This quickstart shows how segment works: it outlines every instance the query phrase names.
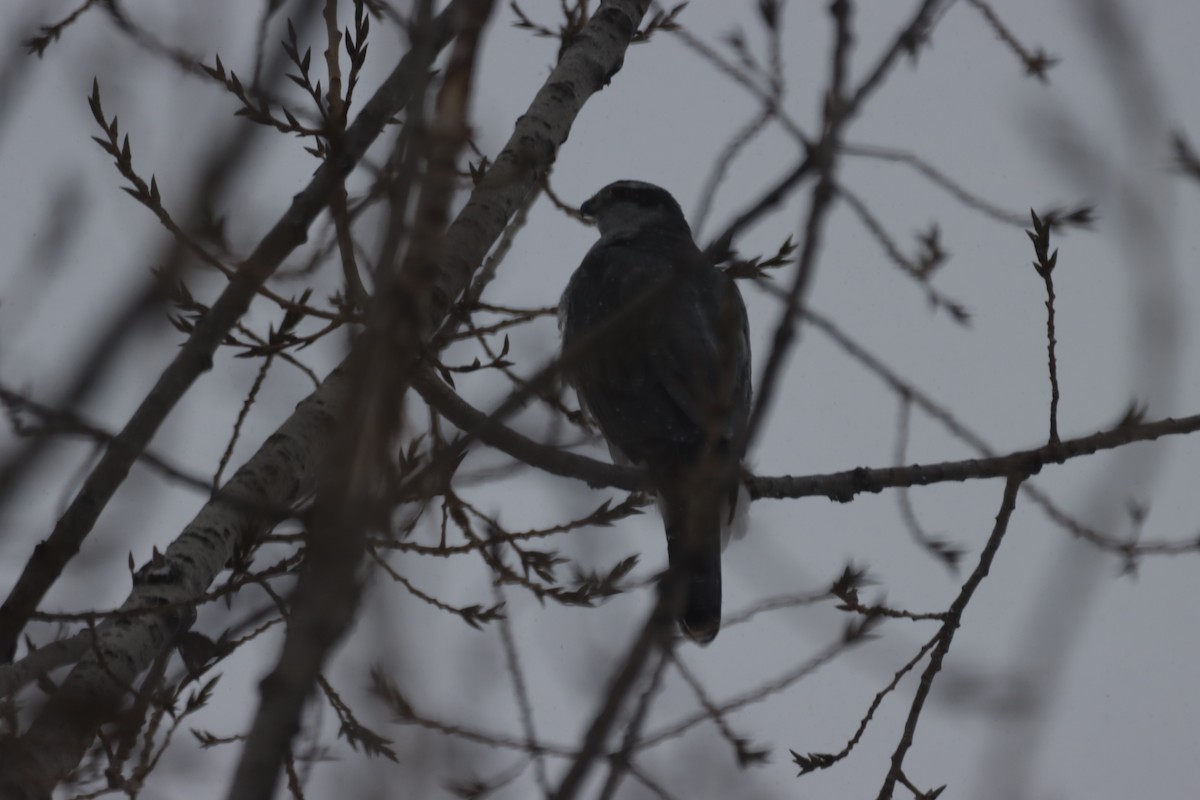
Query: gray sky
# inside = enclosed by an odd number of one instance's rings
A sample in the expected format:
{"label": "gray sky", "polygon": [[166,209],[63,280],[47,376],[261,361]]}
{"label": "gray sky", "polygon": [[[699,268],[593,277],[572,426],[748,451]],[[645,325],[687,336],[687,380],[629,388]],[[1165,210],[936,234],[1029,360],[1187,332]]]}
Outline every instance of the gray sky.
{"label": "gray sky", "polygon": [[[1135,398],[1152,418],[1200,413],[1195,307],[1200,303],[1200,186],[1171,175],[1167,133],[1179,127],[1200,141],[1199,6],[1162,0],[1121,6],[1122,29],[1144,61],[1122,62],[1111,45],[1098,46],[1093,3],[1022,0],[995,5],[1019,40],[1061,58],[1045,85],[1033,79],[966,0],[944,15],[915,66],[902,63],[849,130],[848,141],[914,152],[982,198],[1015,213],[1084,201],[1097,205],[1096,227],[1055,236],[1060,430],[1065,439],[1112,425]],[[1023,496],[991,573],[966,612],[904,771],[921,788],[950,784],[944,798],[1190,798],[1200,785],[1196,555],[1145,559],[1134,576],[1119,577],[1119,562],[1074,542]],[[48,400],[66,383],[88,341],[143,277],[165,237],[155,219],[123,193],[110,160],[95,144],[86,98],[96,74],[107,115],[118,114],[143,175],[155,174],[166,204],[182,210],[192,168],[216,138],[238,130],[231,98],[137,51],[98,13],[89,13],[20,78],[0,132],[0,381]],[[929,308],[922,288],[895,268],[844,202],[831,215],[810,304],[1003,453],[1044,443],[1048,424],[1044,292],[1025,233],[969,209],[904,165],[846,156],[840,176],[909,253],[915,232],[937,222],[950,257],[933,286],[972,311],[969,328]],[[932,624],[892,621],[872,640],[787,689],[730,715],[733,731],[773,750],[770,764],[742,772],[710,722],[645,754],[638,763],[684,797],[875,797],[917,681],[911,674],[886,701],[850,760],[798,780],[787,752],[838,752],[852,734],[873,696],[934,631]],[[417,796],[439,796],[415,781],[498,774],[519,757],[416,733],[367,710],[366,668],[383,663],[429,716],[516,735],[521,729],[495,628],[474,631],[377,580],[365,615],[330,671],[336,685],[411,761],[398,767],[365,761],[335,740],[332,713],[322,714],[337,761],[316,769],[310,797],[353,791],[389,774]],[[914,545],[900,519],[896,492],[862,496],[845,505],[818,498],[755,503],[748,537],[725,552],[726,616],[773,595],[821,590],[850,559],[878,581],[863,596],[918,611],[944,610],[975,563],[1000,503],[1001,480],[915,489],[910,496],[923,526],[966,548],[963,574],[953,576]],[[584,108],[550,178],[556,193],[575,204],[612,179],[636,177],[666,186],[692,214],[715,156],[758,109],[751,97],[668,33],[629,50],[622,72]],[[750,466],[760,475],[805,474],[893,463],[897,397],[815,329],[804,327]],[[506,594],[542,739],[573,745],[651,595],[643,590],[616,598],[596,611],[543,606],[513,589]],[[1074,516],[1119,536],[1129,536],[1128,502],[1147,505],[1144,539],[1195,538],[1200,447],[1180,437],[1046,468],[1034,482]],[[126,552],[141,563],[175,536],[204,499],[137,468],[43,608],[61,610],[116,606],[129,589]],[[846,617],[829,604],[769,613],[680,654],[718,703],[784,674],[838,638]],[[551,67],[558,43],[516,29],[505,5],[489,26],[472,118],[479,148],[494,157]],[[211,475],[257,365],[223,355],[170,417],[151,448],[199,475]],[[504,265],[491,301],[531,306],[553,304],[595,234],[540,200]],[[211,1],[205,4],[127,3],[146,27],[193,52],[250,75],[258,4]],[[231,242],[246,251],[307,181],[315,163],[296,140],[261,132],[227,215]],[[0,519],[0,586],[9,587],[76,487],[91,451],[64,445]],[[826,2],[791,0],[783,39],[789,115],[815,136],[831,35]],[[515,531],[582,515],[612,493],[527,473],[467,495]],[[165,321],[146,326],[84,411],[99,424],[119,429],[180,342]],[[798,146],[775,125],[735,161],[700,238],[712,234],[797,159]],[[640,550],[640,578],[666,563],[659,517],[651,512],[615,527],[584,531],[547,544],[600,569]],[[254,711],[256,683],[276,654],[277,638],[226,663],[217,701],[190,723],[223,736],[243,731]],[[200,753],[184,731],[144,797],[221,797],[235,748]],[[278,367],[248,421],[233,466],[255,450],[311,386],[298,371]],[[477,564],[418,563],[410,578],[457,605],[493,602],[486,574]],[[912,7],[899,3],[859,3],[851,78],[859,81]],[[679,19],[709,44],[740,26],[758,54],[763,41],[751,3],[693,2]],[[924,413],[914,409],[907,461],[927,463],[975,455]],[[742,254],[770,253],[800,229],[806,191],[737,242]],[[512,335],[518,366],[530,371],[558,348],[557,330],[546,320]],[[359,98],[366,98],[400,52],[396,30],[376,25]],[[759,369],[780,311],[777,301],[744,283]],[[0,8],[8,39],[70,11],[58,0]],[[696,709],[693,694],[674,674],[646,729],[656,731]],[[505,389],[488,374],[462,377],[458,390],[486,409]],[[1041,690],[1044,718],[996,714],[997,703]],[[320,376],[336,363],[343,341],[335,337],[304,354]],[[224,281],[198,273],[190,285],[198,298],[212,299]],[[547,419],[533,406],[513,426],[545,436]],[[555,3],[523,3],[533,18],[556,26]],[[263,303],[246,320],[261,331],[280,314]],[[532,771],[497,796],[532,797]],[[318,277],[316,299],[338,287],[332,262]],[[223,610],[205,609],[199,629],[218,633]],[[482,451],[467,468],[504,463]],[[627,780],[622,797],[644,796]]]}

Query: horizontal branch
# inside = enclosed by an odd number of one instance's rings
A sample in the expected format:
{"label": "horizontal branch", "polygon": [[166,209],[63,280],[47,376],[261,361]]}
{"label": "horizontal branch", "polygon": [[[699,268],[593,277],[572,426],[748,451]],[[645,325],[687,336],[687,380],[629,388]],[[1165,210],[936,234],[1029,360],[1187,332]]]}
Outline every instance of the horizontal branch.
{"label": "horizontal branch", "polygon": [[[745,483],[753,499],[787,499],[821,495],[840,502],[848,502],[861,492],[877,493],[885,489],[1004,477],[1019,473],[1036,474],[1044,465],[1057,463],[1138,442],[1151,441],[1167,435],[1183,435],[1200,430],[1200,415],[1149,422],[1122,423],[1106,431],[999,456],[898,467],[860,468],[820,475],[794,476],[746,476]],[[611,487],[629,490],[648,489],[641,469],[614,465],[534,441],[470,405],[441,380],[424,370],[414,381],[414,387],[430,405],[452,423],[480,441],[534,467],[555,475],[581,480],[595,487]]]}
{"label": "horizontal branch", "polygon": [[846,503],[862,492],[878,493],[884,489],[1003,477],[1019,473],[1036,474],[1046,464],[1057,463],[1138,442],[1155,440],[1163,436],[1188,434],[1200,430],[1200,414],[1178,419],[1171,418],[1145,423],[1121,424],[1112,429],[1077,438],[996,457],[942,462],[936,464],[883,468],[859,468],[825,475],[805,476],[756,477],[746,481],[752,497],[778,499],[821,496]]}

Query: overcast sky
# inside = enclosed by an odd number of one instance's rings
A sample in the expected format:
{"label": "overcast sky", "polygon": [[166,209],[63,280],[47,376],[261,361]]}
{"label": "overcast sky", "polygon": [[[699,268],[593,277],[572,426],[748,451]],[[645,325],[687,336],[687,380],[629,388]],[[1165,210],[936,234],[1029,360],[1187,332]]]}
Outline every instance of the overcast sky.
{"label": "overcast sky", "polygon": [[[1032,78],[968,0],[951,4],[916,63],[901,63],[846,134],[849,142],[912,152],[987,202],[1013,213],[1085,202],[1097,206],[1094,230],[1055,234],[1060,434],[1067,439],[1113,425],[1135,399],[1151,418],[1200,414],[1200,334],[1193,320],[1200,303],[1200,185],[1171,173],[1170,131],[1181,129],[1200,142],[1199,5],[1161,0],[1114,5],[1126,49],[1098,35],[1099,2],[1018,0],[994,4],[1020,42],[1059,57],[1045,84]],[[1130,576],[1116,559],[1074,541],[1023,495],[990,575],[968,608],[904,769],[919,787],[949,786],[944,798],[1193,798],[1200,786],[1200,703],[1195,680],[1200,643],[1196,555],[1146,558]],[[300,142],[233,120],[233,98],[140,51],[94,10],[2,89],[0,148],[0,382],[48,401],[69,381],[90,341],[141,283],[165,239],[158,222],[124,193],[111,161],[97,146],[86,99],[97,76],[106,114],[118,114],[143,175],[155,174],[166,205],[184,210],[196,162],[224,137],[254,134],[253,156],[224,212],[232,245],[246,253],[308,180],[315,163]],[[1049,427],[1044,292],[1023,227],[980,214],[901,163],[845,156],[839,175],[909,254],[917,232],[937,223],[948,258],[932,286],[971,311],[969,327],[930,307],[924,288],[898,270],[845,202],[835,205],[808,300],[823,315],[1002,453],[1044,444]],[[338,759],[315,770],[310,797],[383,785],[388,796],[438,797],[444,780],[500,774],[519,757],[391,725],[365,693],[368,666],[384,664],[427,715],[515,735],[521,728],[495,625],[476,632],[380,580],[330,675],[351,704],[395,741],[406,763],[382,766],[348,750],[327,710],[325,739]],[[682,797],[875,797],[917,683],[913,674],[884,703],[851,759],[799,780],[787,753],[840,751],[875,695],[934,631],[931,623],[892,622],[877,637],[796,684],[730,715],[733,731],[773,750],[769,764],[742,772],[711,722],[648,751],[638,763]],[[819,498],[754,503],[748,536],[724,554],[726,616],[774,595],[822,590],[850,560],[876,580],[863,597],[918,611],[943,611],[976,561],[1000,504],[1002,480],[919,488],[909,495],[923,527],[965,548],[964,571],[954,575],[911,541],[893,491],[838,504]],[[662,184],[693,216],[714,158],[759,109],[754,100],[671,33],[630,49],[620,74],[584,107],[550,177],[556,194],[576,205],[610,180],[630,177]],[[894,393],[815,328],[804,327],[749,467],[759,475],[806,474],[893,464],[900,405]],[[540,738],[570,746],[578,742],[608,674],[652,597],[642,589],[590,610],[557,607],[510,589],[506,599],[527,674]],[[1071,515],[1122,538],[1131,534],[1129,503],[1148,507],[1142,538],[1183,540],[1197,536],[1200,439],[1184,436],[1047,468],[1033,481]],[[206,498],[138,468],[42,608],[72,610],[117,606],[128,592],[127,552],[140,564],[174,538]],[[719,703],[782,675],[836,640],[847,618],[828,604],[766,614],[679,654]],[[472,114],[476,145],[494,157],[553,65],[558,43],[515,28],[508,5],[499,3],[485,39]],[[211,476],[258,364],[225,354],[172,414],[151,449],[199,476]],[[539,200],[491,290],[492,303],[553,305],[596,233]],[[190,52],[251,75],[258,2],[156,3],[124,3],[145,27]],[[6,592],[77,487],[92,451],[78,444],[59,448],[0,519],[0,587]],[[832,36],[826,1],[790,0],[783,37],[788,115],[816,136]],[[465,493],[516,531],[580,516],[614,493],[524,472]],[[96,423],[118,430],[175,351],[182,338],[161,318],[134,338],[83,410]],[[733,163],[698,239],[703,242],[797,160],[798,145],[774,124]],[[666,562],[659,518],[651,511],[613,527],[576,532],[549,545],[599,570],[640,551],[639,577],[649,577]],[[216,702],[189,725],[229,736],[248,727],[260,679],[280,640],[267,638],[227,662]],[[143,797],[221,797],[236,747],[204,752],[182,731]],[[301,372],[279,367],[249,418],[233,466],[253,452],[312,386]],[[765,42],[751,3],[694,0],[679,18],[691,34],[714,46],[739,27],[759,55]],[[915,4],[859,2],[850,79],[860,81]],[[456,605],[495,602],[485,571],[452,563],[415,564],[409,578]],[[978,455],[927,414],[913,409],[907,462],[928,463]],[[736,242],[742,254],[769,254],[800,231],[807,190]],[[33,27],[66,15],[74,4],[48,0],[0,7],[9,54]],[[365,99],[403,51],[396,28],[376,23],[359,97]],[[517,367],[531,371],[559,347],[552,319],[512,334]],[[743,283],[759,371],[780,311],[776,299]],[[695,696],[674,673],[646,728],[656,731],[696,709]],[[485,408],[508,388],[489,373],[461,378],[459,391]],[[345,340],[333,337],[302,355],[321,377],[339,360]],[[532,406],[512,423],[530,435],[547,436],[545,413]],[[212,300],[224,280],[197,273],[190,284],[198,299]],[[279,309],[262,302],[246,318],[258,331],[279,320]],[[556,27],[558,3],[523,2],[532,18]],[[496,796],[534,797],[532,770]],[[319,300],[338,288],[332,261],[315,279]],[[225,609],[205,608],[197,628],[219,634]],[[463,469],[507,463],[480,451]],[[622,797],[650,796],[627,780]],[[316,65],[324,33],[311,32]]]}

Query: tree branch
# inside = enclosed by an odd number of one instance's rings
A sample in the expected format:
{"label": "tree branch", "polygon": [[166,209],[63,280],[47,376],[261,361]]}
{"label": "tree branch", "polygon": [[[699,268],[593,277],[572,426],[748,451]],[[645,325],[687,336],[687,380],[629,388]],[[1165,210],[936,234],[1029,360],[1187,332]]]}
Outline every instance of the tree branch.
{"label": "tree branch", "polygon": [[[1145,422],[1124,421],[1107,430],[1035,448],[1000,455],[931,464],[854,469],[818,475],[792,476],[747,476],[743,479],[753,499],[790,499],[821,495],[845,503],[861,493],[877,493],[886,489],[1001,477],[1020,469],[1034,475],[1046,466],[1143,441],[1152,441],[1165,436],[1190,434],[1200,429],[1200,415]],[[611,487],[634,491],[647,489],[643,472],[639,468],[619,466],[539,443],[503,424],[498,418],[473,407],[427,370],[414,375],[414,387],[439,413],[470,436],[529,465],[554,475],[581,480],[594,487]],[[1114,542],[1074,523],[1048,504],[1048,499],[1030,485],[1023,486],[1061,524],[1101,549],[1128,553],[1127,543]],[[1179,542],[1142,542],[1137,545],[1137,552],[1168,554],[1200,548],[1200,540]]]}
{"label": "tree branch", "polygon": [[1009,476],[1005,486],[1001,507],[997,515],[992,533],[981,554],[977,567],[963,585],[959,594],[951,605],[928,664],[921,677],[917,692],[914,697],[901,739],[892,757],[892,764],[879,793],[878,800],[890,800],[897,780],[903,777],[903,761],[914,739],[916,728],[922,709],[932,687],[932,682],[940,670],[951,645],[955,632],[961,624],[962,616],[976,589],[989,572],[992,562],[1006,532],[1011,515],[1015,507],[1017,494],[1025,475],[1014,473]]}
{"label": "tree branch", "polygon": [[[421,347],[421,310],[427,302],[443,243],[441,237],[453,192],[455,160],[467,139],[467,113],[481,33],[492,9],[492,0],[460,0],[456,7],[455,40],[437,100],[437,112],[423,141],[428,168],[418,200],[415,231],[400,271],[381,265],[381,286],[372,304],[366,332],[356,343],[347,370],[352,387],[353,412],[341,418],[330,457],[321,465],[316,499],[311,516],[308,550],[295,592],[295,605],[275,667],[261,683],[261,700],[227,795],[230,800],[268,800],[274,796],[279,774],[292,749],[292,739],[299,732],[303,708],[333,647],[352,626],[362,593],[359,567],[386,482],[392,443],[400,430],[401,398]],[[429,26],[428,1],[419,6],[418,31]]]}
{"label": "tree branch", "polygon": [[[619,69],[624,52],[648,6],[650,0],[605,0],[570,46],[517,124],[512,136],[446,234],[445,245],[426,321],[431,326],[443,319],[452,300],[468,286],[473,270],[502,232],[509,219],[552,162],[584,103]],[[133,620],[109,621],[97,627],[98,650],[105,654],[111,676],[90,654],[74,669],[20,742],[33,767],[25,780],[33,796],[58,782],[77,764],[99,728],[120,702],[124,690],[113,675],[126,681],[140,673],[189,621],[185,614],[140,614]],[[329,453],[336,422],[349,406],[345,364],[334,370],[230,480],[223,493],[269,507],[285,507],[313,488],[317,469]],[[137,575],[125,608],[142,609],[188,598],[202,592],[227,563],[240,543],[252,541],[271,521],[242,513],[219,498],[207,504],[167,549],[157,566],[146,565]],[[395,97],[396,87],[383,95]]]}
{"label": "tree branch", "polygon": [[[196,325],[195,329],[93,469],[47,540],[39,544],[0,611],[0,656],[9,661],[15,652],[16,642],[34,609],[87,537],[100,514],[128,474],[131,467],[171,411],[200,375],[211,368],[214,352],[248,308],[258,289],[294,249],[306,241],[308,228],[325,206],[341,179],[348,174],[389,121],[407,102],[413,76],[429,67],[410,54],[405,56],[369,101],[346,134],[343,151],[323,163],[307,186],[293,198],[291,205],[242,264],[224,291]],[[438,50],[449,40],[454,3],[438,17],[431,31]]]}

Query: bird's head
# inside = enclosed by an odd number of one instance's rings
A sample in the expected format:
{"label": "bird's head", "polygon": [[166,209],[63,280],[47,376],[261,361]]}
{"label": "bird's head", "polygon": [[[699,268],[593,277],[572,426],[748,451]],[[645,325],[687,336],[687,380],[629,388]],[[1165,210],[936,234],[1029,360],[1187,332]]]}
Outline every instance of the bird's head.
{"label": "bird's head", "polygon": [[635,232],[648,228],[679,228],[690,233],[686,220],[679,205],[669,192],[653,184],[632,180],[620,180],[607,185],[581,205],[580,210],[583,215],[595,221],[602,236]]}

